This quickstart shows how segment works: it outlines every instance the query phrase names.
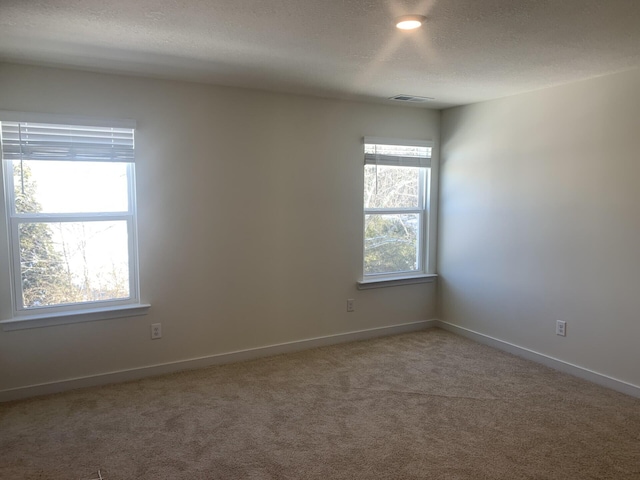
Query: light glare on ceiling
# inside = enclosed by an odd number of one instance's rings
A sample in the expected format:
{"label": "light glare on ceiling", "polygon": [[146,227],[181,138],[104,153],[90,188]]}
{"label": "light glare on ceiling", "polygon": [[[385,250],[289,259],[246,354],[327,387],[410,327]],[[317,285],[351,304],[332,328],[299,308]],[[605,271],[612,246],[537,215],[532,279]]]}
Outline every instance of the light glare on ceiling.
{"label": "light glare on ceiling", "polygon": [[419,28],[426,19],[426,17],[419,15],[407,15],[396,18],[396,28],[404,30],[410,30],[414,29]]}

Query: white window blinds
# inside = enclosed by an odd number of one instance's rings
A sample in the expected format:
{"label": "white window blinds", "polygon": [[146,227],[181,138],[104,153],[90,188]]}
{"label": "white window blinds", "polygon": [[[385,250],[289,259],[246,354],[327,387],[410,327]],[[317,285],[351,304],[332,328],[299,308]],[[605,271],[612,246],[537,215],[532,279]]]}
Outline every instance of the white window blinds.
{"label": "white window blinds", "polygon": [[64,161],[68,160],[83,161],[129,162],[134,162],[134,129],[122,127],[70,125],[61,124],[7,121],[1,121],[2,158],[6,160],[53,160]]}
{"label": "white window blinds", "polygon": [[372,165],[398,166],[409,167],[420,167],[427,168],[431,166],[431,158],[432,142],[403,140],[404,141],[390,140],[374,137],[364,137],[365,149],[365,164]]}

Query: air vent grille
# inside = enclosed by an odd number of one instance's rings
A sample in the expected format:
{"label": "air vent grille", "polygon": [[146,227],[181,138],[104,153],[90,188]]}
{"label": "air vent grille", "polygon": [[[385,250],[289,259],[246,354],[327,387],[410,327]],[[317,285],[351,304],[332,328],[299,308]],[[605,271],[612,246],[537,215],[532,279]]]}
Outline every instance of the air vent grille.
{"label": "air vent grille", "polygon": [[403,102],[418,103],[425,103],[434,100],[434,98],[430,97],[413,96],[413,95],[400,94],[389,98],[391,100]]}

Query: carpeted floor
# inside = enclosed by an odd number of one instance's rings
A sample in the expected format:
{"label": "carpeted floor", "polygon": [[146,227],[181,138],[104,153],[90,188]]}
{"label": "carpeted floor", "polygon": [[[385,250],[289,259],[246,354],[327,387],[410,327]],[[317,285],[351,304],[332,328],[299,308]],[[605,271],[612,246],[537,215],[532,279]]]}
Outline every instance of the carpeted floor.
{"label": "carpeted floor", "polygon": [[0,479],[91,480],[100,468],[104,480],[225,479],[601,479],[640,479],[640,401],[475,343],[438,329],[329,347],[253,361],[9,403],[0,404]]}

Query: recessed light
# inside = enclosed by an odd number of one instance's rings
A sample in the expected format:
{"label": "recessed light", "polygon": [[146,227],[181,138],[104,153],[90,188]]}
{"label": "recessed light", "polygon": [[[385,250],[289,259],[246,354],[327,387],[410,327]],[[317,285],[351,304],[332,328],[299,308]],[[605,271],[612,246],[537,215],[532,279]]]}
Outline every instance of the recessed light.
{"label": "recessed light", "polygon": [[421,15],[407,15],[396,18],[396,28],[404,30],[410,30],[414,29],[419,28],[426,19],[426,17]]}

